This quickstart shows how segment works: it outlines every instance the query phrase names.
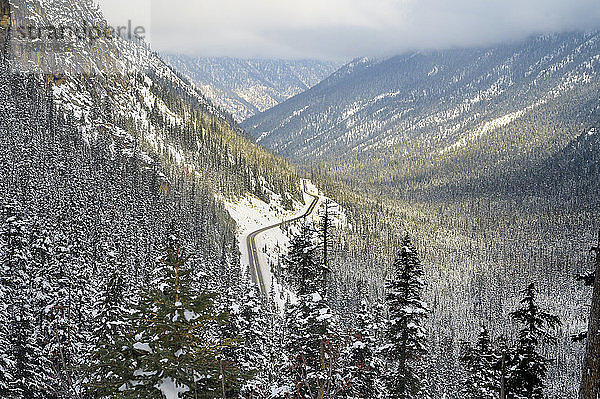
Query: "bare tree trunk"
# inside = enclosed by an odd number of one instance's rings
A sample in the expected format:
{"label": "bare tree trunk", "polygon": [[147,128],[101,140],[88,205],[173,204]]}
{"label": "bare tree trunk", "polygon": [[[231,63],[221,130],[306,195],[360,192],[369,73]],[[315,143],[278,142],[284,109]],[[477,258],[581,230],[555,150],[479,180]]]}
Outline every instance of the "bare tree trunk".
{"label": "bare tree trunk", "polygon": [[221,375],[221,379],[222,391],[223,399],[226,399],[225,377],[223,366],[223,360],[224,359],[220,358],[219,363]]}
{"label": "bare tree trunk", "polygon": [[[66,381],[65,392],[62,393],[72,398],[79,398],[79,394],[76,390],[71,377],[70,370],[66,362],[63,350],[62,343],[60,342],[60,338],[57,331],[55,329],[55,336],[57,341],[57,345],[61,362],[62,368],[66,377]],[[55,371],[58,377],[62,382],[61,372],[60,368],[57,366],[55,366]]]}
{"label": "bare tree trunk", "polygon": [[600,396],[600,233],[599,231],[598,243],[597,247],[591,249],[596,254],[595,277],[592,301],[588,326],[586,349],[582,379],[579,396],[580,399],[598,399]]}
{"label": "bare tree trunk", "polygon": [[506,399],[506,350],[503,350],[502,355],[501,376],[501,384],[500,399]]}

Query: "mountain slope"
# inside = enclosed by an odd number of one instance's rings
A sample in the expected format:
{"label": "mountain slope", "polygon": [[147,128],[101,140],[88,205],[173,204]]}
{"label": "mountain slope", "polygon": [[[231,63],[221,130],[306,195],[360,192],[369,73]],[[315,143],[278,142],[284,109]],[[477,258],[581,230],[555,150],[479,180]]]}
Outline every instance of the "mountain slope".
{"label": "mountain slope", "polygon": [[[121,202],[121,191],[130,189],[141,196],[140,200],[131,193],[131,211],[154,215],[160,227],[153,226],[157,232],[164,233],[177,214],[198,241],[194,244],[207,247],[207,252],[235,257],[237,249],[233,242],[235,225],[221,206],[222,200],[255,195],[268,203],[270,194],[277,195],[282,206],[291,207],[293,200],[304,201],[295,167],[255,144],[228,115],[212,104],[193,83],[169,66],[142,42],[119,38],[87,40],[77,36],[64,36],[57,51],[50,51],[56,44],[52,38],[42,36],[35,39],[34,50],[17,57],[18,45],[31,39],[19,34],[23,27],[71,26],[75,28],[106,25],[101,10],[90,0],[78,1],[60,0],[12,1],[0,0],[0,8],[10,16],[10,26],[0,25],[2,89],[1,113],[7,115],[1,127],[5,133],[2,145],[7,151],[0,166],[6,170],[2,202],[15,199],[24,212],[53,208],[74,195],[95,197],[101,204],[90,213],[99,218],[110,205],[107,196]],[[73,176],[67,188],[34,199],[36,183],[45,187],[53,183],[39,183],[37,179],[56,180],[57,187],[64,183],[55,174]],[[31,153],[39,154],[32,159],[46,159],[55,170],[50,171],[36,160],[18,174],[11,165],[17,160],[31,160]],[[138,233],[129,231],[128,239],[140,241],[162,239],[153,233],[151,237],[139,237],[149,229],[141,228]],[[127,224],[130,211],[119,208],[110,210],[111,215]],[[99,170],[80,177],[80,170],[97,166]],[[198,236],[210,232],[202,244]],[[116,179],[122,180],[121,185],[110,183]],[[38,132],[48,132],[48,139]],[[111,164],[114,169],[103,173]],[[72,159],[67,164],[60,159]]]}
{"label": "mountain slope", "polygon": [[593,32],[539,36],[520,43],[481,49],[462,49],[425,53],[413,53],[381,61],[358,60],[345,67],[312,89],[244,122],[243,126],[262,144],[304,165],[317,163],[339,177],[368,184],[397,193],[404,190],[443,186],[466,177],[486,177],[498,170],[514,171],[525,168],[554,154],[576,137],[589,120],[597,120],[600,61],[600,34]]}
{"label": "mountain slope", "polygon": [[[8,50],[12,68],[45,76],[47,88],[51,90],[60,111],[74,116],[77,120],[85,140],[92,143],[99,134],[108,136],[117,143],[139,148],[150,158],[157,158],[166,169],[201,179],[215,190],[226,196],[243,194],[247,191],[260,195],[266,189],[301,199],[298,180],[294,169],[290,164],[253,143],[228,115],[212,104],[192,82],[178,73],[142,43],[119,38],[98,40],[91,42],[75,37],[65,44],[65,51],[31,52],[28,58],[11,56],[14,49]],[[17,33],[24,23],[36,26],[69,25],[100,26],[105,23],[101,12],[92,1],[72,2],[64,0],[54,0],[51,8],[41,1],[27,1],[15,7],[11,30]],[[63,77],[58,82],[48,71]],[[121,149],[131,152],[132,148]]]}
{"label": "mountain slope", "polygon": [[206,96],[223,109],[232,114],[236,121],[240,122],[255,114],[266,110],[312,87],[335,71],[336,67],[334,63],[312,60],[283,60],[220,58],[201,57],[197,58],[181,55],[166,55],[165,59],[174,67],[192,78]]}
{"label": "mountain slope", "polygon": [[[241,297],[253,288],[242,274],[235,235],[236,225],[222,205],[225,199],[257,195],[267,201],[275,192],[281,205],[303,198],[294,167],[250,141],[231,119],[206,99],[192,83],[183,78],[141,43],[122,40],[94,44],[75,38],[53,54],[41,39],[35,39],[35,50],[18,58],[13,55],[15,41],[6,41],[7,35],[22,26],[102,26],[103,15],[91,1],[47,0],[12,1],[11,26],[0,25],[0,188],[0,359],[0,397],[95,397],[106,393],[114,375],[105,368],[114,358],[128,375],[113,389],[116,395],[127,389],[133,375],[150,374],[139,371],[148,365],[139,361],[141,338],[133,331],[156,324],[157,312],[137,323],[133,310],[149,293],[159,293],[161,304],[169,302],[182,314],[194,314],[168,293],[168,263],[164,255],[167,244],[179,254],[191,254],[172,271],[178,296],[186,278],[189,292],[207,293],[216,324],[189,327],[184,333],[208,348],[222,348],[223,313],[234,304],[244,304]],[[145,390],[132,382],[140,397],[171,397],[170,384],[183,392],[188,388],[167,371]],[[204,397],[218,390],[213,363],[201,370]],[[111,344],[116,350],[107,363],[103,358]],[[0,0],[0,11],[9,6],[7,0]],[[129,324],[117,333],[113,326]],[[181,365],[179,354],[170,363]],[[175,324],[176,318],[169,317],[166,322]],[[125,352],[133,357],[124,362]]]}

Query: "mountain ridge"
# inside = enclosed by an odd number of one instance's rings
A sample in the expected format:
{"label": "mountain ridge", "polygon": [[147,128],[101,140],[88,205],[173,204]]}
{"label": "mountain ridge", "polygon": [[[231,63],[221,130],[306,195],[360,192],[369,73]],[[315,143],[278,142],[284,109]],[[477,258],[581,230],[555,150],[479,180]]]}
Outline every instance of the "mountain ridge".
{"label": "mountain ridge", "polygon": [[213,102],[234,116],[235,121],[240,122],[257,113],[265,110],[315,85],[336,69],[336,63],[314,60],[249,59],[226,57],[193,57],[182,55],[164,54],[165,60],[179,70],[190,77]]}
{"label": "mountain ridge", "polygon": [[377,62],[353,72],[325,80],[313,88],[265,112],[243,122],[242,126],[263,145],[305,166],[312,164],[333,172],[340,178],[358,177],[361,182],[373,183],[379,187],[390,186],[404,187],[424,181],[439,186],[467,174],[480,175],[490,174],[490,168],[521,168],[533,158],[548,157],[562,148],[579,134],[595,111],[588,106],[598,99],[597,76],[600,70],[598,31],[583,33],[571,33],[537,36],[520,43],[480,49],[458,49],[425,53],[414,52]]}

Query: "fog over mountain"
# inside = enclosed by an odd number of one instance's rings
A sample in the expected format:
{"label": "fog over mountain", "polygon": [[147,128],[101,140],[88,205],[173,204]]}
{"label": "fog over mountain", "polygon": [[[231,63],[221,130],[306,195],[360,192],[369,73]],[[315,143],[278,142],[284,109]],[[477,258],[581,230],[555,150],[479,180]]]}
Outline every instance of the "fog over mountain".
{"label": "fog over mountain", "polygon": [[131,7],[124,8],[118,0],[100,0],[100,4],[116,20],[145,19],[150,9],[153,48],[160,51],[206,56],[231,56],[245,58],[312,58],[347,61],[358,56],[389,56],[413,49],[461,47],[494,44],[502,41],[522,39],[532,34],[594,28],[600,25],[600,8],[595,0],[532,0],[524,2],[516,0],[498,1],[460,0],[450,2],[443,0],[376,0],[367,2],[359,0],[301,1],[252,0],[240,2],[236,0],[205,0],[198,2],[179,0],[164,2],[152,0],[134,0]]}

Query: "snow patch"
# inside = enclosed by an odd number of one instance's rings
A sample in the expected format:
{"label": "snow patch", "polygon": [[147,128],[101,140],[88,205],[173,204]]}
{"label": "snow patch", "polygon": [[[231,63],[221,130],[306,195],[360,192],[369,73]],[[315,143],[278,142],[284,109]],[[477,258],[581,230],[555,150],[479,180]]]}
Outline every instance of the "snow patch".
{"label": "snow patch", "polygon": [[178,399],[182,397],[186,392],[190,391],[189,387],[181,385],[174,381],[170,378],[164,378],[161,382],[157,387],[161,392],[164,399]]}
{"label": "snow patch", "polygon": [[146,352],[151,353],[153,352],[149,344],[146,343],[136,342],[133,346],[134,349]]}

